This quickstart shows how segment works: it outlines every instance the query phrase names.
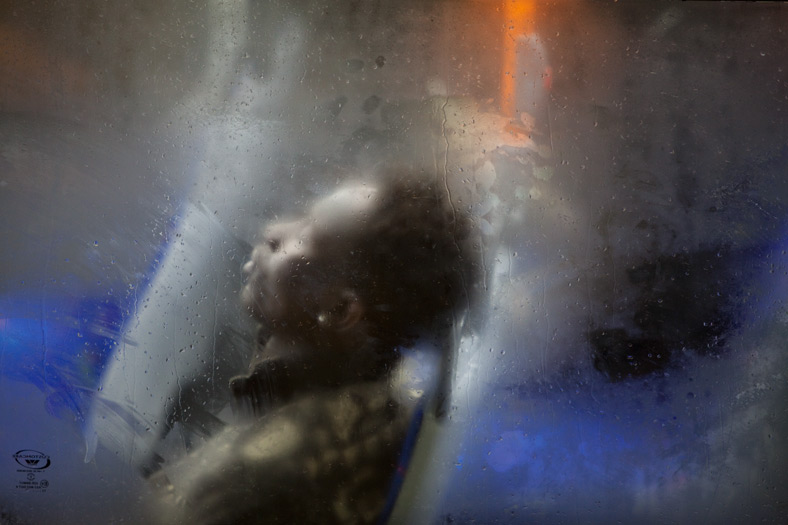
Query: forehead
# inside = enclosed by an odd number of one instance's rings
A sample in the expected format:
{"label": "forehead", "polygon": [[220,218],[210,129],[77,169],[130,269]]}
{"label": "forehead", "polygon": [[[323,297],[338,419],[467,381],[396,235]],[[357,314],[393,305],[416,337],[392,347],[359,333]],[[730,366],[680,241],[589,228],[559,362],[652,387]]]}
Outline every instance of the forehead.
{"label": "forehead", "polygon": [[374,185],[358,183],[340,188],[331,194],[315,202],[310,211],[309,216],[317,232],[328,234],[339,234],[345,232],[357,231],[365,226],[379,205],[380,193]]}

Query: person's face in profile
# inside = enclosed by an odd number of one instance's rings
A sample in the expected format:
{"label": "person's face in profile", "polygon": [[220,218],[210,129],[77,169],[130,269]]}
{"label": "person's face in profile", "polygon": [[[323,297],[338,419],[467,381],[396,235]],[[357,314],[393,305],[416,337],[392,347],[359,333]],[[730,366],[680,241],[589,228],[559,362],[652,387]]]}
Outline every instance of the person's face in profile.
{"label": "person's face in profile", "polygon": [[355,184],[341,188],[330,195],[316,202],[305,216],[292,221],[274,223],[267,226],[244,269],[247,279],[242,294],[242,303],[250,309],[255,317],[270,324],[274,328],[295,330],[315,327],[315,312],[319,311],[322,303],[329,304],[336,299],[330,296],[351,285],[344,274],[342,262],[352,256],[355,235],[363,229],[378,205],[378,190],[372,185]]}

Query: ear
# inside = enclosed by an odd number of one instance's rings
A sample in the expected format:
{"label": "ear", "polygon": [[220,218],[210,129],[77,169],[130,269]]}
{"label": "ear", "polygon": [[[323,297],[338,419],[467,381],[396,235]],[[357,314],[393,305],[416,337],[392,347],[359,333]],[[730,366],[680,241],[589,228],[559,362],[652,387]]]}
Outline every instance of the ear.
{"label": "ear", "polygon": [[344,289],[338,295],[333,297],[331,302],[318,317],[320,324],[337,332],[346,332],[356,327],[363,317],[366,309],[362,300],[354,290],[350,289]]}

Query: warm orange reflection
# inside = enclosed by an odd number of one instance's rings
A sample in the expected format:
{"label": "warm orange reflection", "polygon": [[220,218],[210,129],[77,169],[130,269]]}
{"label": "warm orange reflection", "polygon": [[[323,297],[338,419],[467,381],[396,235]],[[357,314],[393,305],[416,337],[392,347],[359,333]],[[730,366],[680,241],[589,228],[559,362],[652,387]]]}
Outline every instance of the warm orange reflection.
{"label": "warm orange reflection", "polygon": [[535,0],[504,0],[503,6],[504,20],[504,32],[502,49],[501,90],[501,108],[502,114],[508,117],[514,117],[517,110],[515,97],[516,89],[517,49],[518,37],[534,33],[534,22]]}
{"label": "warm orange reflection", "polygon": [[3,21],[0,25],[0,83],[0,110],[12,112],[25,111],[56,111],[63,108],[75,97],[83,96],[87,89],[92,75],[84,65],[64,55],[56,46],[49,44],[43,34],[34,30],[16,27],[9,23]]}

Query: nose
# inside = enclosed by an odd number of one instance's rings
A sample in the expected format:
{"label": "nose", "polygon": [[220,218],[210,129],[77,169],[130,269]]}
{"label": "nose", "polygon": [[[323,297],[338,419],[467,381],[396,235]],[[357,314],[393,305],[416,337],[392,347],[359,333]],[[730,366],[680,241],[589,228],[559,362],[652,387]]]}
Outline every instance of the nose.
{"label": "nose", "polygon": [[247,278],[253,273],[258,266],[263,266],[268,255],[278,250],[280,242],[278,237],[272,232],[270,228],[266,228],[263,232],[261,241],[254,246],[248,260],[244,264],[242,268],[243,273]]}
{"label": "nose", "polygon": [[248,260],[243,264],[242,268],[242,272],[245,278],[247,278],[253,274],[258,264],[258,262],[263,254],[261,252],[261,247],[258,243],[253,249],[250,255]]}
{"label": "nose", "polygon": [[263,228],[260,235],[261,239],[253,249],[249,258],[242,267],[242,271],[245,277],[249,277],[255,270],[255,269],[269,253],[276,253],[281,248],[284,224],[276,223]]}

